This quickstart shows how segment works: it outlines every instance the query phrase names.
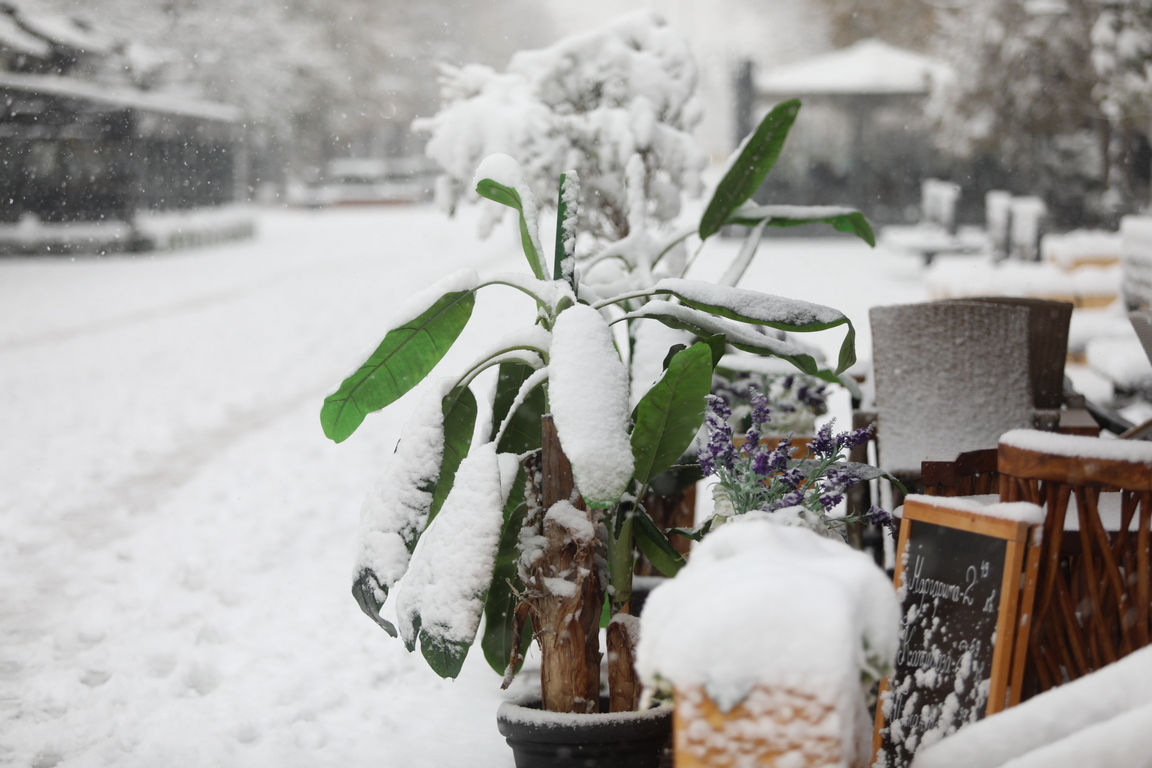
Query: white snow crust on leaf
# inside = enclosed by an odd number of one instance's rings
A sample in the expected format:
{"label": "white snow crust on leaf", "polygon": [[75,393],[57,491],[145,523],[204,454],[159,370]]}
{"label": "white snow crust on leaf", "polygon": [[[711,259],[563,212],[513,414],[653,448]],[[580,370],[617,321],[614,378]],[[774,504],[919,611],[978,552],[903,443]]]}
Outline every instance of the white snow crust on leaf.
{"label": "white snow crust on leaf", "polygon": [[654,300],[647,303],[642,307],[625,315],[624,318],[654,318],[660,315],[667,315],[698,328],[709,334],[724,334],[730,343],[753,345],[771,350],[772,354],[781,356],[810,355],[819,362],[824,356],[811,347],[759,333],[746,325],[678,304],[661,300]]}
{"label": "white snow crust on leaf", "polygon": [[1152,721],[1152,647],[1143,648],[1093,673],[1051,689],[1016,706],[972,724],[934,744],[917,751],[914,768],[969,768],[975,766],[1070,768],[1127,768],[1152,765],[1152,752],[1149,748],[1149,725]]}
{"label": "white snow crust on leaf", "polygon": [[550,406],[561,444],[571,464],[578,489],[590,507],[606,507],[617,501],[629,482],[634,466],[628,431],[630,414],[628,374],[615,349],[610,329],[599,312],[586,305],[578,304],[560,313],[554,325],[551,353],[549,394]]}
{"label": "white snow crust on leaf", "polygon": [[545,264],[544,254],[539,236],[539,215],[535,196],[526,179],[520,164],[510,155],[503,153],[495,153],[484,158],[477,167],[472,184],[474,188],[481,180],[488,179],[515,190],[519,196],[524,220],[531,241],[546,275],[550,273]]}
{"label": "white snow crust on leaf", "polygon": [[812,322],[829,324],[845,320],[843,313],[830,307],[800,300],[777,296],[747,289],[718,285],[701,281],[676,278],[666,278],[659,281],[653,289],[658,292],[670,292],[694,302],[712,306],[726,307],[756,322],[780,322],[796,325],[802,325]]}
{"label": "white snow crust on leaf", "polygon": [[641,634],[637,650],[637,671],[648,686],[663,678],[679,689],[702,687],[723,711],[731,709],[755,690],[781,688],[810,694],[840,709],[840,735],[850,766],[870,748],[871,728],[861,684],[861,673],[872,672],[877,659],[890,665],[895,659],[900,622],[899,606],[889,578],[866,554],[804,528],[780,526],[766,513],[750,513],[712,532],[695,550],[685,569],[650,593],[641,618]]}
{"label": "white snow crust on leaf", "polygon": [[[444,441],[442,399],[453,387],[452,379],[445,379],[428,389],[402,430],[396,451],[388,458],[383,475],[376,486],[366,497],[362,505],[359,538],[354,570],[354,579],[366,568],[370,569],[383,589],[389,590],[406,571],[409,563],[409,548],[425,527],[432,501],[434,481],[438,478],[443,457]],[[377,593],[378,602],[383,602],[385,594]]]}
{"label": "white snow crust on leaf", "polygon": [[659,322],[642,322],[635,325],[633,352],[630,363],[631,379],[630,407],[634,408],[640,400],[662,376],[664,371],[663,363],[670,349],[677,344],[690,345],[695,338],[691,333],[683,330],[671,328]]}
{"label": "white snow crust on leaf", "polygon": [[397,587],[395,595],[399,631],[409,645],[416,641],[415,617],[419,616],[421,629],[451,642],[472,642],[479,625],[484,595],[490,583],[499,543],[505,499],[501,479],[501,469],[494,444],[488,443],[473,448],[458,469],[453,486],[439,513],[425,532],[413,553],[408,572]]}
{"label": "white snow crust on leaf", "polygon": [[418,317],[426,311],[445,294],[456,292],[476,290],[480,280],[474,269],[465,268],[456,271],[437,281],[427,288],[416,293],[396,311],[391,327],[399,327]]}
{"label": "white snow crust on leaf", "polygon": [[476,357],[473,363],[473,367],[487,360],[493,360],[497,358],[510,359],[522,359],[534,368],[542,367],[543,362],[537,353],[547,353],[551,344],[551,334],[541,326],[535,325],[520,328],[507,333]]}
{"label": "white snow crust on leaf", "polygon": [[764,217],[768,219],[792,219],[796,220],[819,219],[848,215],[857,212],[854,208],[839,206],[768,205],[750,205],[746,204],[738,209],[734,215],[752,217]]}
{"label": "white snow crust on leaf", "polygon": [[554,308],[561,298],[573,296],[571,288],[565,281],[539,280],[529,274],[522,273],[498,273],[485,280],[485,284],[492,284],[497,283],[510,285],[533,295],[538,298],[549,308]]}

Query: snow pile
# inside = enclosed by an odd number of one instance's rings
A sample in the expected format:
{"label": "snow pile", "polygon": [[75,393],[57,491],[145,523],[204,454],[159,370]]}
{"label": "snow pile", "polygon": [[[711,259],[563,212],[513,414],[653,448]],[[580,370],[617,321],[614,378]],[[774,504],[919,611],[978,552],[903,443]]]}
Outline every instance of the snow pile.
{"label": "snow pile", "polygon": [[912,768],[995,768],[1009,765],[1013,768],[1146,768],[1152,765],[1152,648],[1144,648],[1094,673],[1048,691],[1021,704],[969,726],[916,754]]}
{"label": "snow pile", "polygon": [[1084,350],[1086,361],[1089,367],[1112,383],[1114,387],[1128,391],[1152,388],[1152,364],[1142,345],[1129,326],[1126,333],[1121,335],[1093,338],[1086,343]]}
{"label": "snow pile", "polygon": [[560,441],[571,464],[578,489],[590,507],[606,507],[618,500],[630,481],[634,465],[628,431],[630,416],[628,374],[616,351],[610,330],[599,312],[586,305],[577,304],[562,312],[555,322],[551,349],[549,394],[552,411]]}
{"label": "snow pile", "polygon": [[632,13],[598,30],[568,37],[543,50],[517,52],[503,74],[479,65],[444,69],[442,91],[447,105],[434,117],[416,122],[416,127],[432,134],[425,151],[446,171],[446,183],[438,190],[441,203],[452,209],[472,192],[465,186],[481,159],[494,153],[507,153],[520,161],[537,200],[554,201],[559,174],[573,168],[583,182],[577,229],[614,241],[627,234],[626,164],[634,155],[642,156],[647,214],[662,222],[672,219],[679,213],[681,191],[697,192],[706,158],[690,134],[702,116],[694,96],[697,72],[686,41],[650,11]]}
{"label": "snow pile", "polygon": [[[828,707],[849,764],[867,751],[871,730],[861,679],[876,678],[892,664],[897,647],[899,610],[890,580],[867,555],[805,529],[779,526],[766,515],[751,513],[709,534],[677,577],[653,591],[645,604],[636,669],[649,687],[668,680],[679,692],[701,687],[721,711],[731,711],[740,704],[756,709],[755,697],[789,691]],[[769,731],[779,724],[763,723]]]}

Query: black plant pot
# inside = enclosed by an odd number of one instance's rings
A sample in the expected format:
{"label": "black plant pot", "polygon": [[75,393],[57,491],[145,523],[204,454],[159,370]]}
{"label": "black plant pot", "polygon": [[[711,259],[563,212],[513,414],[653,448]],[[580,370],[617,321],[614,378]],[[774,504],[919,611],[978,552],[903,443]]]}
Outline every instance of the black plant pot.
{"label": "black plant pot", "polygon": [[[671,766],[672,708],[666,705],[642,712],[580,715],[541,711],[539,698],[526,698],[502,703],[497,713],[498,729],[513,750],[516,768],[659,768],[662,764]],[[606,709],[608,704],[605,698],[601,705]]]}

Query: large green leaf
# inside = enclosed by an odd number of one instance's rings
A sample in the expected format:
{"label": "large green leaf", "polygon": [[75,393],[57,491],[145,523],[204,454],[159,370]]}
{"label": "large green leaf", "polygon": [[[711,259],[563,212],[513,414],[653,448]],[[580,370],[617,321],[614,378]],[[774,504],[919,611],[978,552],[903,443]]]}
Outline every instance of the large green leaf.
{"label": "large green leaf", "polygon": [[[546,396],[542,387],[536,387],[524,400],[514,414],[497,448],[500,453],[522,454],[537,449],[541,446],[541,433],[540,418],[547,410]],[[525,380],[534,373],[535,369],[519,360],[508,360],[500,364],[493,408],[493,419],[490,440],[494,438]]]}
{"label": "large green leaf", "polygon": [[474,295],[472,291],[446,293],[421,315],[399,327],[388,332],[378,347],[356,372],[344,380],[337,391],[325,399],[321,412],[321,422],[326,436],[338,443],[346,439],[360,426],[367,414],[385,407],[399,398],[426,377],[451,347],[469,320],[474,306]]}
{"label": "large green leaf", "polygon": [[725,224],[739,224],[747,226],[764,225],[783,228],[818,223],[828,224],[838,231],[857,236],[874,248],[875,238],[872,228],[864,215],[858,211],[822,206],[760,206],[746,205],[737,210],[726,220]]}
{"label": "large green leaf", "polygon": [[548,279],[542,266],[541,256],[531,232],[530,227],[537,227],[537,221],[528,222],[522,200],[516,189],[486,178],[479,181],[476,188],[477,193],[488,199],[514,209],[518,212],[522,246],[523,250],[533,274],[537,279],[544,280]]}
{"label": "large green leaf", "polygon": [[[525,472],[521,467],[504,508],[504,521],[492,579],[485,601],[484,610],[485,623],[481,645],[487,662],[498,673],[503,675],[512,657],[515,643],[514,632],[514,614],[524,588],[518,573],[519,537],[527,507],[524,502]],[[522,629],[519,652],[523,655],[531,641],[532,631],[530,623]]]}
{"label": "large green leaf", "polygon": [[685,564],[683,557],[673,546],[665,535],[643,509],[638,508],[634,512],[636,541],[646,558],[665,576],[674,576]]}
{"label": "large green leaf", "polygon": [[646,483],[673,465],[687,449],[700,428],[705,410],[705,399],[711,388],[713,366],[711,349],[707,343],[698,343],[674,355],[662,377],[641,399],[636,408],[636,422],[630,438],[634,461],[634,477],[642,483]]}
{"label": "large green leaf", "polygon": [[[442,403],[444,418],[444,447],[442,463],[433,494],[427,522],[430,524],[440,509],[453,485],[456,473],[463,459],[467,456],[472,441],[478,409],[475,396],[467,386],[454,388],[444,399]],[[413,541],[411,549],[416,545]]]}
{"label": "large green leaf", "polygon": [[699,233],[700,239],[706,239],[719,231],[731,214],[757,191],[778,159],[789,131],[800,109],[800,103],[797,99],[780,103],[768,113],[740,150],[739,154],[718,186],[701,219]]}
{"label": "large green leaf", "polygon": [[855,331],[849,318],[838,310],[825,306],[744,289],[676,278],[667,278],[658,282],[654,289],[654,293],[675,295],[685,306],[718,316],[792,332],[802,333],[826,330],[843,325],[847,330],[840,349],[838,364],[834,373],[839,374],[855,363]]}

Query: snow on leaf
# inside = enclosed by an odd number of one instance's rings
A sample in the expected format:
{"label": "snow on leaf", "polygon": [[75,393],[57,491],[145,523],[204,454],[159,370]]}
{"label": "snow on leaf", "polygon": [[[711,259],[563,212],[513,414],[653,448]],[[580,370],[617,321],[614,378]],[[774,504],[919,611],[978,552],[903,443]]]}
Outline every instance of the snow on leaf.
{"label": "snow on leaf", "polygon": [[574,305],[560,314],[554,326],[551,352],[549,396],[552,411],[560,441],[572,466],[577,487],[590,507],[608,507],[617,501],[627,486],[633,470],[632,454],[628,436],[629,408],[629,392],[627,372],[614,347],[611,332],[600,313],[586,305]]}
{"label": "snow on leaf", "polygon": [[421,538],[412,556],[408,572],[398,586],[395,594],[399,628],[402,636],[411,648],[419,637],[426,659],[441,676],[454,677],[476,634],[496,559],[503,522],[504,499],[498,455],[492,442],[473,449],[460,465],[453,488],[440,512]]}
{"label": "snow on leaf", "polygon": [[379,611],[391,589],[407,570],[411,552],[426,524],[433,501],[433,491],[440,475],[444,452],[442,397],[451,389],[451,380],[445,380],[425,394],[402,431],[397,450],[389,458],[378,484],[366,497],[362,505],[358,547],[354,568],[354,596],[363,611],[394,637],[396,632],[392,625],[379,617]]}

